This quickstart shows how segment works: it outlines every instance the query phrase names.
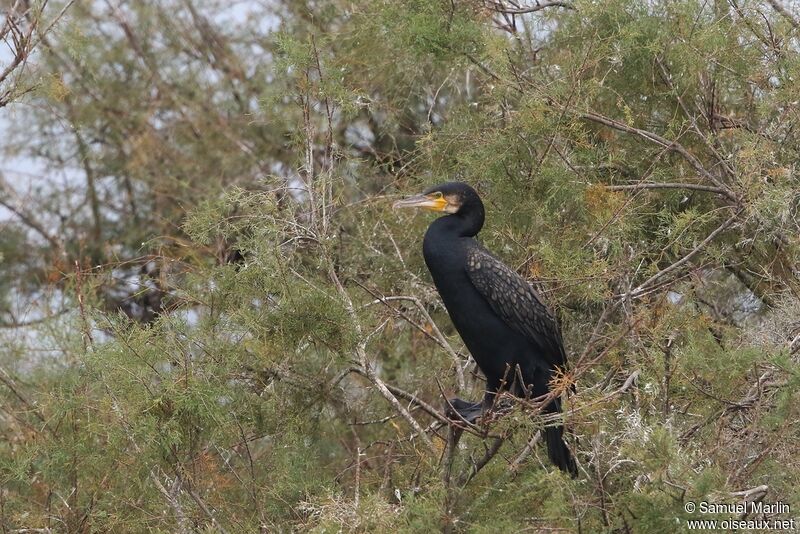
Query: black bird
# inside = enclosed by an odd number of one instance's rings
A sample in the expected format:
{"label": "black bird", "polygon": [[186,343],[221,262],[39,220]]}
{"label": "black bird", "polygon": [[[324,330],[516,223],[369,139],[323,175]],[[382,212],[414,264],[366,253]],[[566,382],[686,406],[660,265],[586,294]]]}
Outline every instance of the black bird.
{"label": "black bird", "polygon": [[[493,407],[495,394],[503,387],[519,397],[537,397],[548,394],[550,381],[557,369],[566,368],[566,357],[559,325],[532,285],[479,244],[475,238],[484,224],[485,214],[483,203],[475,190],[463,182],[447,182],[427,189],[421,194],[396,202],[394,208],[417,207],[448,214],[433,221],[426,232],[423,243],[424,260],[454,325],[487,380],[486,392],[482,403],[470,403],[457,398],[449,401],[459,416],[471,422]],[[563,426],[546,426],[545,433],[549,458],[560,469],[575,476],[577,471],[574,459],[563,440]],[[543,408],[545,413],[561,412],[561,399],[556,398]]]}

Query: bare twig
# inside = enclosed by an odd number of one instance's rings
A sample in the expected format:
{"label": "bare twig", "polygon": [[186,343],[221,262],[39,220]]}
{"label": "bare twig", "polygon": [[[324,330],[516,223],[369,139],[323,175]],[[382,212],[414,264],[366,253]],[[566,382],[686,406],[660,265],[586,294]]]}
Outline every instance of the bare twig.
{"label": "bare twig", "polygon": [[86,312],[84,300],[83,287],[83,273],[79,261],[75,259],[74,263],[76,276],[76,291],[80,315],[84,332],[83,331],[84,350],[95,343],[94,342],[91,331],[91,326]]}
{"label": "bare twig", "polygon": [[177,532],[181,534],[188,534],[188,530],[187,519],[179,498],[179,494],[181,490],[182,482],[180,477],[175,477],[171,488],[169,492],[159,479],[154,470],[151,470],[149,475],[153,484],[165,500],[175,513],[177,525]]}
{"label": "bare twig", "polygon": [[[725,407],[712,413],[702,421],[697,423],[685,431],[680,437],[681,442],[686,442],[699,430],[712,422],[720,419],[730,413],[739,410],[747,409],[754,405],[759,398],[763,395],[766,389],[771,388],[780,387],[782,384],[771,382],[770,379],[773,374],[773,370],[767,370],[758,377],[755,383],[751,385],[746,394],[739,400],[735,402],[726,401],[722,399],[714,399],[727,405]],[[704,393],[703,389],[695,388]],[[687,383],[693,384],[691,380]]]}
{"label": "bare twig", "polygon": [[477,461],[472,463],[472,464],[467,472],[463,473],[459,479],[459,485],[463,487],[467,485],[489,462],[499,451],[506,438],[498,437],[493,440],[491,445],[486,450],[483,456]]}
{"label": "bare twig", "polygon": [[499,13],[510,14],[515,15],[532,13],[551,7],[561,7],[567,9],[575,9],[571,3],[559,0],[537,0],[533,6],[525,7],[511,7],[507,6],[500,1],[494,2],[492,6],[493,10]]}
{"label": "bare twig", "polygon": [[[735,177],[735,172],[725,157],[722,156],[706,134],[701,131],[694,116],[690,112],[686,104],[673,83],[671,74],[663,61],[657,55],[655,59],[660,69],[662,79],[675,94],[675,98],[689,121],[692,129],[701,140],[708,150],[712,153],[719,163],[722,169],[731,177]],[[710,120],[713,121],[714,112],[712,108]]]}
{"label": "bare twig", "polygon": [[514,459],[509,466],[509,470],[514,476],[519,470],[521,465],[527,458],[533,450],[537,443],[542,440],[542,431],[537,431],[526,444],[522,451]]}
{"label": "bare twig", "polygon": [[[386,297],[378,294],[357,281],[354,282],[377,299],[369,304],[382,303],[389,309],[401,316],[408,322],[434,341],[447,351],[454,363],[456,370],[456,378],[459,391],[464,391],[466,387],[464,373],[461,364],[463,359],[458,354],[452,347],[442,333],[427,311],[419,298],[412,296],[390,296]],[[433,332],[433,335],[412,320],[402,311],[390,305],[389,301],[404,301],[402,300],[414,303],[421,313]]]}
{"label": "bare twig", "polygon": [[715,238],[732,224],[738,217],[742,210],[738,208],[734,213],[712,232],[706,238],[687,254],[677,261],[650,277],[631,292],[630,296],[634,298],[639,296],[646,292],[649,286],[664,276],[674,271],[692,259],[697,254],[701,251]]}
{"label": "bare twig", "polygon": [[702,176],[711,182],[718,188],[724,192],[722,194],[731,200],[737,201],[737,195],[729,188],[725,184],[721,182],[703,166],[701,162],[681,144],[676,141],[667,139],[657,134],[638,128],[633,127],[619,121],[604,116],[594,112],[587,112],[580,114],[581,118],[607,126],[617,130],[636,135],[658,145],[666,148],[679,154]]}
{"label": "bare twig", "polygon": [[607,190],[614,191],[652,189],[682,189],[704,191],[727,196],[727,192],[723,188],[698,184],[680,183],[659,183],[644,182],[635,184],[613,185],[605,186]]}
{"label": "bare twig", "polygon": [[770,5],[780,14],[785,18],[796,28],[800,28],[800,20],[790,13],[786,8],[780,1],[776,0],[767,0]]}
{"label": "bare twig", "polygon": [[360,503],[360,478],[361,462],[362,450],[360,446],[356,448],[355,472],[354,495],[354,508],[358,510]]}
{"label": "bare twig", "polygon": [[451,425],[448,428],[446,445],[443,453],[442,480],[446,491],[446,495],[443,503],[444,507],[445,532],[450,531],[454,521],[452,519],[454,504],[457,498],[452,482],[452,469],[458,442],[462,432],[458,427]]}
{"label": "bare twig", "polygon": [[[48,242],[57,251],[63,251],[64,247],[61,241],[47,230],[44,225],[40,222],[30,213],[18,205],[23,203],[17,198],[15,203],[5,198],[0,198],[0,206],[4,207],[14,214],[23,224],[38,234]],[[0,174],[0,192],[12,197],[16,197],[16,193],[6,182],[4,178]]]}
{"label": "bare twig", "polygon": [[14,380],[5,369],[0,368],[0,383],[6,386],[19,401],[39,419],[43,423],[47,422],[45,418],[35,405],[24,396],[16,385]]}
{"label": "bare twig", "polygon": [[[42,40],[43,36],[49,33],[57,22],[61,20],[67,11],[71,7],[75,0],[70,0],[65,3],[60,11],[43,30],[38,30],[42,23],[43,12],[47,2],[40,6],[38,13],[32,16],[29,9],[19,13],[19,7],[28,3],[16,2],[11,6],[6,15],[6,19],[3,27],[0,31],[0,38],[5,38],[8,33],[12,35],[13,44],[12,49],[14,56],[6,67],[0,73],[0,83],[4,82],[7,78],[19,68],[23,68],[31,54]],[[8,90],[0,96],[0,107],[8,103],[12,91]],[[28,27],[23,31],[18,24],[18,20],[21,16],[29,19]],[[39,36],[34,39],[34,31]]]}
{"label": "bare twig", "polygon": [[211,522],[221,534],[228,534],[226,529],[220,524],[216,517],[216,515],[201,498],[192,487],[187,487],[187,491],[192,498],[195,502],[201,509],[211,521]]}

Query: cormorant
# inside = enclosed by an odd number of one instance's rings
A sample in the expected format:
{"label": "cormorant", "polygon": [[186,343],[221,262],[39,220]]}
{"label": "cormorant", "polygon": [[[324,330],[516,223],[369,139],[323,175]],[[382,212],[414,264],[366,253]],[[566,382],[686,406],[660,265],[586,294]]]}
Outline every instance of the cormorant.
{"label": "cormorant", "polygon": [[[482,403],[470,403],[456,398],[449,402],[459,416],[470,422],[492,408],[495,395],[502,387],[517,396],[534,398],[548,394],[550,381],[557,369],[566,367],[566,357],[559,325],[532,285],[479,244],[475,237],[484,225],[485,213],[483,203],[475,190],[463,182],[447,182],[426,189],[423,193],[395,202],[394,208],[417,207],[448,214],[433,221],[426,232],[423,243],[424,260],[454,325],[487,381],[486,392]],[[559,425],[544,428],[549,458],[560,469],[575,476],[577,471],[574,459],[563,439],[563,427]],[[561,412],[561,398],[555,398],[542,410],[546,413]]]}

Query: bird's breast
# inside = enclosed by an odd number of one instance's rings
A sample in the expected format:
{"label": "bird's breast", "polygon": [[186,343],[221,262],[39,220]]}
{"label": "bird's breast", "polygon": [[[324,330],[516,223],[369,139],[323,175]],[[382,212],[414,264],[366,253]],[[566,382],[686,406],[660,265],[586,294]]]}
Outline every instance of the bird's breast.
{"label": "bird's breast", "polygon": [[453,323],[471,354],[491,384],[496,384],[507,371],[506,365],[516,362],[520,363],[530,358],[531,347],[524,337],[508,325],[494,312],[484,296],[479,292],[469,277],[466,267],[468,251],[477,244],[468,238],[449,240],[435,239],[435,235],[430,238],[427,234],[423,247],[424,257],[438,291]]}
{"label": "bird's breast", "polygon": [[468,346],[475,343],[484,335],[494,333],[490,327],[500,323],[486,301],[473,285],[466,271],[467,249],[470,243],[465,243],[455,240],[446,242],[431,240],[426,237],[423,248],[425,261],[442,300],[455,326]]}

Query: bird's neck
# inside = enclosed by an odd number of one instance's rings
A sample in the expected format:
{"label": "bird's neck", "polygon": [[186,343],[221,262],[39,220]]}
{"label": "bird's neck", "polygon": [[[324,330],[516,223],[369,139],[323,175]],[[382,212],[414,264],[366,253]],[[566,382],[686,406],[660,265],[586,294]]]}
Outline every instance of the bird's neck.
{"label": "bird's neck", "polygon": [[468,222],[457,215],[448,215],[435,220],[428,228],[423,241],[423,254],[428,267],[440,292],[443,284],[454,282],[453,276],[457,273],[463,272],[463,266],[466,259],[465,251],[467,247],[466,241],[473,241],[473,236],[478,232],[469,226]]}
{"label": "bird's neck", "polygon": [[483,226],[484,219],[482,209],[481,212],[467,215],[457,214],[448,215],[435,220],[428,230],[434,232],[438,236],[447,238],[470,237],[476,236]]}

